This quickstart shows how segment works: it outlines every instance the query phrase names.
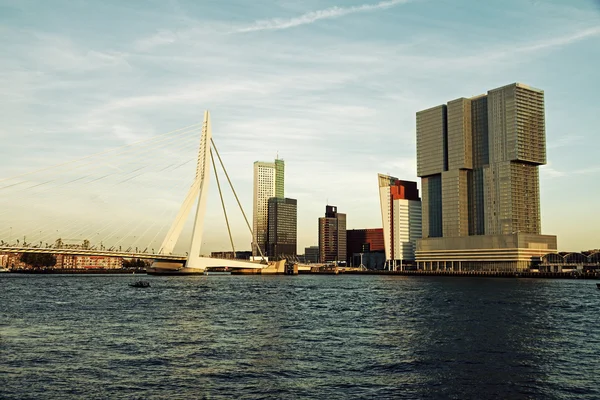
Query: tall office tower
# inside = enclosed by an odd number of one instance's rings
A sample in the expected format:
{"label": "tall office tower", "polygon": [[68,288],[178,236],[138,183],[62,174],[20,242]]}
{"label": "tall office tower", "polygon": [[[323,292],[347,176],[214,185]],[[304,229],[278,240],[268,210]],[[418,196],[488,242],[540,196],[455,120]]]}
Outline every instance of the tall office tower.
{"label": "tall office tower", "polygon": [[268,219],[267,250],[267,254],[270,259],[280,260],[288,258],[297,254],[297,199],[272,197],[268,201]]}
{"label": "tall office tower", "polygon": [[266,255],[266,250],[268,223],[268,200],[273,197],[284,198],[284,160],[276,159],[273,163],[256,161],[254,165],[253,214],[253,238],[252,251],[254,256],[260,255],[257,246],[261,249],[263,255]]}
{"label": "tall office tower", "polygon": [[443,268],[517,270],[527,269],[543,255],[556,250],[556,236],[541,235],[540,199],[538,166],[546,163],[544,93],[540,90],[516,83],[488,91],[487,95],[459,99],[417,113],[417,175],[421,177],[423,200],[423,239],[417,242],[417,261],[420,268]]}
{"label": "tall office tower", "polygon": [[386,262],[390,268],[407,264],[414,264],[415,259],[416,241],[422,237],[422,207],[416,182],[408,181],[403,181],[387,175],[378,174],[380,202],[386,258]]}
{"label": "tall office tower", "polygon": [[325,217],[319,217],[319,262],[323,262],[346,261],[346,242],[347,238],[346,229],[346,214],[338,213],[336,206],[326,205]]}

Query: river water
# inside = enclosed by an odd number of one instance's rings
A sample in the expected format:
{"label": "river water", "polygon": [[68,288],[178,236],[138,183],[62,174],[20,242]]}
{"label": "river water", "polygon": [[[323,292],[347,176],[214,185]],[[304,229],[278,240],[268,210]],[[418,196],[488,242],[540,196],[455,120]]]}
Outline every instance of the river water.
{"label": "river water", "polygon": [[0,275],[0,399],[42,398],[47,399],[92,398],[122,399],[313,398],[323,399],[452,398],[458,399],[523,398],[600,399],[600,292],[590,280],[559,280],[378,276],[239,276],[145,277],[153,287],[139,290],[128,286],[138,276]]}

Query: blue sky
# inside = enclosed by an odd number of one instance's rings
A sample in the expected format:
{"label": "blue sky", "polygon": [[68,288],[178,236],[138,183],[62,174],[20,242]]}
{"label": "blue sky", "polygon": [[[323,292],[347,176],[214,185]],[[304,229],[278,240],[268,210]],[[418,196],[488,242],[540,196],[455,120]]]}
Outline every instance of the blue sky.
{"label": "blue sky", "polygon": [[[560,250],[582,250],[600,247],[600,218],[598,214],[600,163],[598,159],[600,115],[600,3],[593,0],[562,1],[524,0],[482,1],[421,0],[357,1],[144,1],[0,1],[0,88],[0,179],[124,145],[201,121],[203,109],[211,110],[214,137],[248,213],[252,204],[252,162],[273,160],[277,154],[286,161],[286,196],[299,199],[299,250],[317,243],[317,219],[329,202],[348,214],[348,228],[381,227],[376,173],[384,173],[408,180],[416,180],[415,141],[415,112],[460,97],[469,97],[512,82],[521,82],[545,90],[548,164],[541,168],[542,232],[557,235]],[[37,229],[30,210],[42,208],[37,197],[20,203],[6,196],[2,207],[15,209],[0,226],[10,224],[15,236]],[[80,211],[102,220],[154,215],[155,209],[143,201],[105,203],[101,212],[90,212],[83,203]],[[228,248],[218,198],[212,186],[205,244],[207,251]],[[152,188],[152,197],[164,200],[174,211],[193,172],[193,165],[177,177],[183,184],[171,191],[161,179]],[[233,222],[238,249],[249,248],[242,218]],[[58,210],[66,203],[56,195],[43,198],[47,210]],[[197,146],[191,144],[172,157],[187,157]]]}

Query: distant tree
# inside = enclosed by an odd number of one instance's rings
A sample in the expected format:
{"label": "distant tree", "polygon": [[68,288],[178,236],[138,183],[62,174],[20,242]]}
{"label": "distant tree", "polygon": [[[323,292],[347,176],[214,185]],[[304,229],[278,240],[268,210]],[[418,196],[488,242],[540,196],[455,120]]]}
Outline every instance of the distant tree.
{"label": "distant tree", "polygon": [[35,268],[40,268],[45,267],[43,268],[53,267],[56,263],[56,258],[53,254],[39,253],[24,253],[21,257],[21,261]]}
{"label": "distant tree", "polygon": [[123,268],[126,269],[144,269],[146,268],[148,264],[142,260],[138,258],[134,259],[124,259],[123,262]]}

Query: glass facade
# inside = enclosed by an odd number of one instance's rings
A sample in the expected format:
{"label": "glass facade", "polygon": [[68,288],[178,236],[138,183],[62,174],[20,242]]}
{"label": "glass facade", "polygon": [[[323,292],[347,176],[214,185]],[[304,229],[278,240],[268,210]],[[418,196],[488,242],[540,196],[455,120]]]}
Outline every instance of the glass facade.
{"label": "glass facade", "polygon": [[284,161],[280,159],[276,159],[274,163],[275,173],[275,197],[280,198],[284,198],[284,178],[285,166]]}
{"label": "glass facade", "polygon": [[296,256],[297,252],[297,199],[281,198],[274,197],[269,199],[268,204],[268,221],[267,248],[267,254],[270,259],[278,260]]}
{"label": "glass facade", "polygon": [[263,254],[267,254],[268,214],[268,202],[270,198],[275,197],[282,199],[284,198],[284,177],[285,165],[283,160],[277,159],[273,162],[254,162],[254,169],[253,208],[253,243],[252,250],[254,256],[260,256],[259,247]]}
{"label": "glass facade", "polygon": [[447,153],[446,149],[447,137],[447,124],[446,120],[447,110],[445,104],[426,110],[417,113],[417,175],[421,177],[440,173],[446,169],[447,163]]}
{"label": "glass facade", "polygon": [[[555,237],[542,237],[541,230],[539,176],[538,166],[546,163],[544,92],[518,83],[490,90],[487,94],[468,99],[462,98],[417,113],[417,170],[422,182],[423,206],[423,238],[444,238],[440,247],[455,251],[460,250],[457,246],[461,242],[453,239],[479,236],[538,235],[545,244],[555,245]],[[526,248],[533,249],[536,243],[523,243]],[[427,249],[427,239],[423,239],[423,249]],[[500,248],[508,243],[498,242]],[[521,266],[524,261],[520,260],[515,264]]]}
{"label": "glass facade", "polygon": [[546,162],[545,143],[544,96],[542,91],[517,83],[491,90],[487,94],[470,99],[462,98],[417,113],[417,171],[422,180],[423,203],[423,237],[450,237],[488,234],[537,233],[541,232],[538,166]]}

